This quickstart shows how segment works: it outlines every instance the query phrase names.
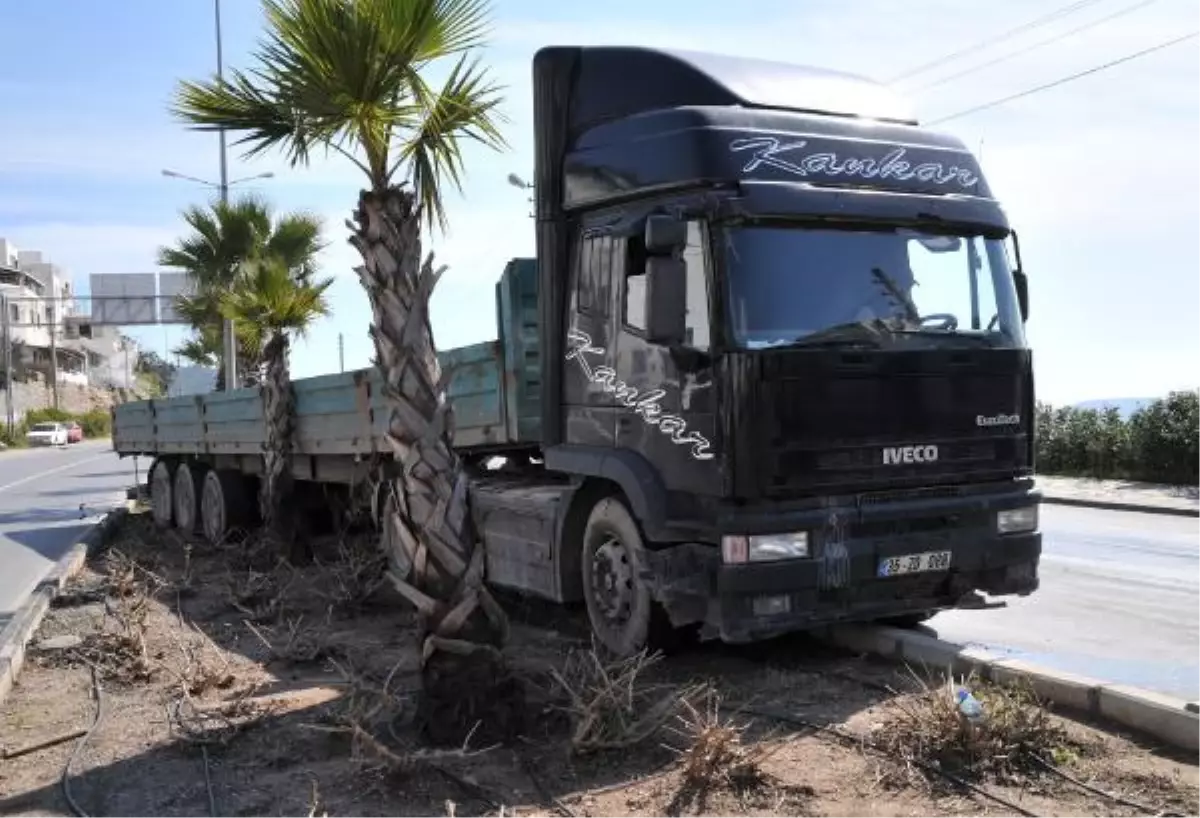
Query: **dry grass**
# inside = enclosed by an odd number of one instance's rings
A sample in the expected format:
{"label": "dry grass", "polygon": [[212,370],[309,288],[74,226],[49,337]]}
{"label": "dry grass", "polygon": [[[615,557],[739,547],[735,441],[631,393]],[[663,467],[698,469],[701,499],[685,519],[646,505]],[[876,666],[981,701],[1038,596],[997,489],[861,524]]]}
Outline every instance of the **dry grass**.
{"label": "dry grass", "polygon": [[288,619],[279,625],[271,628],[256,627],[249,619],[244,623],[248,629],[268,650],[272,659],[296,665],[315,664],[340,654],[327,623],[307,624],[303,616],[297,616]]}
{"label": "dry grass", "polygon": [[739,725],[731,719],[721,717],[720,694],[710,689],[705,689],[702,695],[695,697],[698,702],[688,699],[681,701],[683,713],[677,715],[678,727],[668,728],[686,744],[686,749],[671,748],[679,757],[684,785],[701,789],[723,787],[736,791],[751,789],[763,783],[765,775],[761,766],[781,745],[772,746],[764,741],[746,743],[744,736],[748,725]]}
{"label": "dry grass", "polygon": [[[1031,689],[1023,685],[996,686],[973,676],[956,681],[952,676],[931,684],[921,679],[919,692],[895,699],[892,716],[876,730],[875,745],[902,766],[907,780],[926,777],[922,765],[931,766],[970,779],[1018,783],[1026,776],[1043,771],[1034,758],[1058,759],[1079,749],[1059,724],[1055,722]],[[955,697],[958,687],[965,687],[981,702],[985,716],[979,723],[971,724],[960,714]]]}
{"label": "dry grass", "polygon": [[286,610],[297,574],[288,562],[279,559],[270,570],[259,570],[251,565],[236,571],[230,570],[226,578],[226,592],[229,605],[244,615],[248,620],[259,623],[274,622],[281,618]]}
{"label": "dry grass", "polygon": [[360,611],[371,597],[387,583],[386,556],[373,539],[362,536],[352,537],[342,536],[337,539],[335,558],[321,567],[326,573],[328,581],[323,595],[336,610],[351,614]]}
{"label": "dry grass", "polygon": [[[769,671],[757,653],[698,648],[660,664],[656,655],[613,661],[546,627],[547,616],[516,620],[509,652],[516,673],[545,692],[509,752],[484,746],[483,727],[459,747],[429,748],[417,728],[421,633],[413,616],[381,602],[401,600],[385,585],[376,589],[369,556],[332,536],[311,564],[287,565],[252,535],[254,553],[197,543],[189,550],[179,537],[135,518],[127,523],[112,551],[96,557],[42,625],[42,637],[81,635],[83,646],[36,649],[19,688],[0,711],[0,733],[14,746],[33,746],[48,736],[68,735],[92,714],[88,667],[52,668],[72,655],[100,666],[106,676],[141,683],[107,685],[111,712],[73,773],[76,792],[92,814],[208,814],[208,776],[223,814],[511,814],[684,814],[995,814],[985,789],[1038,814],[1129,814],[1125,805],[1029,769],[1034,754],[1063,765],[1082,781],[1155,808],[1144,813],[1194,811],[1196,769],[1154,757],[1120,738],[1094,748],[1081,726],[1066,724],[1072,743],[1026,691],[995,689],[966,681],[988,710],[987,731],[964,738],[948,682],[925,683],[914,694],[894,695],[904,679],[843,656],[805,658],[799,670]],[[5,760],[1,786],[21,801],[0,794],[0,814],[53,813],[69,744]],[[944,768],[975,782],[975,790],[931,786],[923,774]],[[801,731],[800,737],[773,735],[781,724]],[[751,709],[757,700],[789,718]]]}
{"label": "dry grass", "polygon": [[644,650],[628,659],[605,662],[594,649],[570,653],[561,670],[553,669],[550,674],[569,703],[563,708],[572,722],[571,746],[576,755],[631,747],[652,737],[678,712],[683,702],[700,693],[705,686],[695,685],[683,690],[671,685],[647,683],[642,677],[645,671],[661,658],[658,654],[650,655]]}

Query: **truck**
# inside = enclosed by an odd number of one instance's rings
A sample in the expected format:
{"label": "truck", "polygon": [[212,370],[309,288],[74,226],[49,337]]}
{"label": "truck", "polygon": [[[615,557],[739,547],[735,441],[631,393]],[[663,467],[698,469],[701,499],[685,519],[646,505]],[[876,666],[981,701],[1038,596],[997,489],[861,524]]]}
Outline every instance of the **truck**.
{"label": "truck", "polygon": [[[565,604],[583,604],[597,641],[619,656],[689,635],[740,643],[841,622],[885,621],[912,625],[942,610],[991,607],[1038,589],[1040,493],[1034,482],[1034,382],[1025,328],[1030,301],[1017,238],[975,158],[959,139],[922,126],[902,97],[867,78],[825,70],[719,55],[624,46],[552,46],[533,57],[536,258],[512,259],[496,284],[497,339],[438,353],[455,419],[453,444],[470,476],[470,501],[491,585]],[[151,456],[150,493],[155,520],[216,539],[250,518],[264,439],[262,397],[253,389],[122,404],[114,408],[113,446],[121,456]],[[388,473],[387,413],[377,372],[365,370],[295,380],[296,419],[292,466],[298,489],[323,502],[378,520],[386,501],[373,474]]]}

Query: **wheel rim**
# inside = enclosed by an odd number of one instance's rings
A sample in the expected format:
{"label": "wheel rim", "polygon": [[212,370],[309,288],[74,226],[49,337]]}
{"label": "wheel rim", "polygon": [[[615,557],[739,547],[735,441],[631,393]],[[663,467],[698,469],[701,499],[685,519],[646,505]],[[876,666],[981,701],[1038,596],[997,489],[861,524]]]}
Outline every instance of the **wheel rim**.
{"label": "wheel rim", "polygon": [[183,532],[190,532],[194,530],[195,524],[194,513],[196,505],[195,491],[190,467],[184,464],[179,466],[176,482],[175,493],[176,505],[175,509],[176,523]]}
{"label": "wheel rim", "polygon": [[608,535],[592,555],[591,594],[599,611],[608,624],[619,626],[629,621],[634,601],[633,572],[627,549],[616,537]]}
{"label": "wheel rim", "polygon": [[160,461],[155,467],[151,484],[151,502],[154,521],[160,525],[169,525],[172,517],[172,504],[171,477],[166,464]]}
{"label": "wheel rim", "polygon": [[213,545],[218,544],[224,539],[226,524],[223,491],[218,477],[215,472],[211,472],[206,476],[201,499],[201,521],[207,538]]}

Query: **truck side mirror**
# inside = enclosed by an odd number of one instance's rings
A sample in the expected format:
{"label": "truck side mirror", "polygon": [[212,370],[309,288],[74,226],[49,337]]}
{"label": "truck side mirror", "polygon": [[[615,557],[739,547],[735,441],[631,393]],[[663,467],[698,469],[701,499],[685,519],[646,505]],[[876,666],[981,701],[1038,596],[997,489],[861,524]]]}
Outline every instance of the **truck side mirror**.
{"label": "truck side mirror", "polygon": [[1020,312],[1023,321],[1027,321],[1029,314],[1029,305],[1028,282],[1027,277],[1023,271],[1023,264],[1020,249],[1019,238],[1015,230],[1011,230],[1010,235],[1012,241],[1015,259],[1013,274]]}
{"label": "truck side mirror", "polygon": [[1018,269],[1013,272],[1018,304],[1023,322],[1028,320],[1029,310],[1028,279],[1022,270]]}
{"label": "truck side mirror", "polygon": [[674,346],[683,344],[686,334],[686,265],[682,260],[668,256],[652,256],[646,260],[645,315],[647,340],[652,343]]}
{"label": "truck side mirror", "polygon": [[687,223],[668,215],[656,214],[647,217],[644,234],[644,242],[646,250],[649,255],[670,255],[678,250],[682,250],[687,245]]}

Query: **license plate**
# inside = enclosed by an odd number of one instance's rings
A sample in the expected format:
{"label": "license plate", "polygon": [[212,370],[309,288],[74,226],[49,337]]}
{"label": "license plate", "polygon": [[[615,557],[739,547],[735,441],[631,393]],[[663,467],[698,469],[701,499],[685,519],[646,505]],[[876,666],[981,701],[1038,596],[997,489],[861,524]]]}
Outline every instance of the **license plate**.
{"label": "license plate", "polygon": [[951,563],[951,551],[935,551],[884,558],[880,562],[878,568],[878,577],[887,577],[915,573],[947,570]]}

